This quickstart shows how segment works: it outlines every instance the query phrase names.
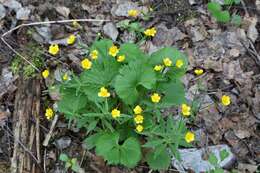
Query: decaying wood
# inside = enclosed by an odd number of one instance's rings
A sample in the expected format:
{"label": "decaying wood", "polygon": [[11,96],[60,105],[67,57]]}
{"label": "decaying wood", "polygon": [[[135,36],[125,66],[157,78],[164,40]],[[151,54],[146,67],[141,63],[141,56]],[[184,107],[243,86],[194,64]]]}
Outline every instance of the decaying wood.
{"label": "decaying wood", "polygon": [[[18,81],[18,88],[16,93],[15,102],[15,108],[13,116],[13,131],[14,144],[13,155],[11,161],[11,173],[22,173],[26,172],[35,173],[40,173],[41,169],[40,162],[41,164],[40,151],[40,130],[39,125],[40,119],[39,121],[40,105],[40,81],[35,79],[25,80],[21,78]],[[35,121],[31,121],[32,118]]]}

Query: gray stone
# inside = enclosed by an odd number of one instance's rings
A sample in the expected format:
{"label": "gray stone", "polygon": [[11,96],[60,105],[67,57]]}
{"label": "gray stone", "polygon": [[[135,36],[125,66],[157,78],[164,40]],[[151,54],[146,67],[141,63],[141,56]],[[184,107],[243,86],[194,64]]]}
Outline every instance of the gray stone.
{"label": "gray stone", "polygon": [[5,0],[3,4],[5,6],[12,10],[15,10],[16,12],[21,8],[22,8],[21,2],[20,4],[18,1],[14,0]]}
{"label": "gray stone", "polygon": [[196,42],[204,40],[205,38],[201,32],[200,33],[199,28],[195,27],[193,27],[191,28],[192,40],[194,42]]}
{"label": "gray stone", "polygon": [[111,38],[113,41],[116,41],[117,38],[119,33],[116,27],[115,26],[112,22],[105,24],[103,28],[104,32],[104,34]]}
{"label": "gray stone", "polygon": [[55,8],[58,13],[67,18],[68,17],[70,13],[70,9],[64,6],[59,6]]}
{"label": "gray stone", "polygon": [[38,34],[43,38],[44,42],[49,42],[51,39],[51,32],[49,27],[47,26],[44,26],[40,27],[35,27]]}
{"label": "gray stone", "polygon": [[95,19],[97,20],[101,20],[99,21],[92,22],[93,25],[97,26],[101,26],[104,22],[105,21],[101,21],[105,19],[105,16],[103,14],[100,14],[96,15]]}
{"label": "gray stone", "polygon": [[70,146],[71,142],[71,138],[67,136],[63,136],[65,137],[62,137],[59,139],[55,141],[55,144],[58,149],[62,149],[61,150],[66,148]]}
{"label": "gray stone", "polygon": [[[205,152],[205,149],[200,149],[193,148],[189,149],[181,149],[179,150],[181,158],[181,161],[179,161],[175,158],[173,158],[172,163],[175,168],[177,168],[180,172],[184,172],[188,169],[192,170],[197,173],[209,171],[209,170],[213,169],[213,167],[208,161],[203,159],[203,156]],[[229,146],[224,144],[225,145],[220,145],[212,146],[208,147],[209,153],[214,153],[218,160],[218,164],[223,168],[228,167],[234,163],[235,157],[231,150]],[[220,159],[220,151],[223,151],[221,150],[226,150],[229,154],[227,158],[225,158],[222,162]]]}
{"label": "gray stone", "polygon": [[6,15],[6,11],[3,5],[1,3],[0,6],[0,20],[4,18]]}
{"label": "gray stone", "polygon": [[29,17],[31,10],[27,7],[23,8],[21,8],[17,11],[16,15],[16,19],[21,20],[28,20],[29,18]]}
{"label": "gray stone", "polygon": [[174,28],[169,29],[164,25],[166,24],[161,24],[158,26],[156,26],[157,32],[153,40],[153,43],[157,46],[170,46],[175,42],[183,39],[187,36],[185,34],[180,31],[177,27],[172,27]]}
{"label": "gray stone", "polygon": [[127,17],[128,15],[128,11],[132,9],[138,9],[138,5],[136,3],[128,1],[127,1],[120,3],[118,6],[114,7],[113,7],[111,11],[112,15],[119,16],[123,16]]}

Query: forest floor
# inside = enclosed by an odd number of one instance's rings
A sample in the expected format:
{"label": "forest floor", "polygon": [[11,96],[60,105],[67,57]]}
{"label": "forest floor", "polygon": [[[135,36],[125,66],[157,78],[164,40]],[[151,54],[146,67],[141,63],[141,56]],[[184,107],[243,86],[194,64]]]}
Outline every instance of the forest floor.
{"label": "forest floor", "polygon": [[[77,158],[85,172],[110,172],[114,173],[133,172],[149,172],[148,166],[142,163],[134,169],[128,169],[118,166],[107,166],[103,159],[84,149],[84,131],[73,126],[67,128],[68,123],[60,114],[56,122],[46,120],[44,113],[46,105],[57,102],[59,96],[56,90],[47,92],[47,87],[60,81],[61,73],[69,70],[77,73],[81,72],[80,63],[82,56],[82,46],[90,45],[100,32],[103,37],[111,38],[116,42],[134,42],[138,37],[122,27],[122,23],[127,17],[127,10],[136,8],[145,11],[152,10],[147,21],[142,18],[136,20],[145,28],[153,26],[158,30],[155,37],[141,44],[141,48],[146,52],[151,53],[164,46],[174,46],[186,54],[189,60],[188,70],[183,80],[187,92],[186,96],[187,100],[199,99],[201,104],[193,122],[189,126],[196,134],[198,141],[195,146],[195,150],[206,149],[210,146],[215,147],[221,144],[234,154],[229,163],[225,163],[226,170],[234,170],[238,172],[254,172],[259,171],[260,157],[260,33],[260,27],[259,19],[260,13],[260,0],[245,0],[240,3],[229,8],[230,12],[241,16],[241,25],[237,26],[231,23],[223,24],[218,22],[208,13],[206,0],[143,0],[139,1],[107,0],[81,0],[77,1],[69,0],[0,0],[0,36],[16,26],[33,22],[48,21],[60,21],[70,19],[104,19],[109,21],[79,22],[79,26],[75,28],[69,23],[28,26],[22,27],[5,35],[4,39],[10,47],[1,40],[0,45],[0,173],[11,171],[10,167],[14,162],[14,153],[25,152],[29,160],[24,161],[28,164],[35,163],[35,172],[58,173],[65,172],[64,165],[58,158],[61,153],[67,153],[70,157]],[[57,43],[64,46],[62,54],[58,57],[48,56],[48,47],[50,43]],[[64,39],[71,33],[77,34],[77,43],[69,47],[65,47]],[[17,121],[22,121],[21,128],[27,129],[27,132],[22,131],[19,133],[26,135],[26,139],[15,140],[17,127]],[[218,102],[223,94],[230,95],[232,104],[225,108]],[[51,70],[52,78],[42,79],[40,71],[47,67]],[[173,163],[171,168],[164,172],[181,172],[182,168]],[[39,72],[21,58],[17,53],[18,52],[39,68]],[[194,74],[195,68],[201,68],[206,72],[199,77]],[[197,90],[197,84],[198,80],[203,90]],[[188,167],[189,172],[194,172],[194,167]],[[27,146],[23,141],[29,141]],[[28,117],[24,115],[28,113]]]}

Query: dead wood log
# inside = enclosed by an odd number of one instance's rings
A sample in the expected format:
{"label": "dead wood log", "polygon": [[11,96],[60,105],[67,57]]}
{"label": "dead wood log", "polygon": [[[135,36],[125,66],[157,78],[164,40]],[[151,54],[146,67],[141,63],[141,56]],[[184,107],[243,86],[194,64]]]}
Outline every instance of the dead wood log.
{"label": "dead wood log", "polygon": [[15,109],[13,115],[13,130],[14,146],[13,153],[11,161],[11,173],[38,173],[42,172],[41,166],[40,145],[40,130],[39,125],[40,121],[39,117],[40,111],[40,81],[36,79],[32,79],[24,80],[22,77],[18,79],[18,85],[15,98]]}

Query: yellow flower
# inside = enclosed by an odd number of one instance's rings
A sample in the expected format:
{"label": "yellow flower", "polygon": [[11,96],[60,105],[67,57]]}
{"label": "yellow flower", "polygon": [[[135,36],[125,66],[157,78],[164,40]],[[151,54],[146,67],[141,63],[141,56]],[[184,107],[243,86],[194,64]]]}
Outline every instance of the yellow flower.
{"label": "yellow flower", "polygon": [[77,21],[73,21],[72,25],[74,26],[72,27],[79,28],[80,26],[80,25]]}
{"label": "yellow flower", "polygon": [[140,132],[144,131],[142,130],[144,129],[142,125],[137,125],[136,127],[136,131],[140,133]]}
{"label": "yellow flower", "polygon": [[45,69],[42,73],[43,78],[47,78],[49,75],[49,70]]}
{"label": "yellow flower", "polygon": [[76,39],[76,36],[72,34],[72,35],[69,36],[67,40],[67,44],[70,45],[74,43]]}
{"label": "yellow flower", "polygon": [[121,55],[117,57],[117,61],[119,62],[123,62],[125,59],[125,55]]}
{"label": "yellow flower", "polygon": [[195,140],[195,136],[194,133],[193,133],[189,131],[189,132],[186,133],[185,138],[186,142],[189,143],[194,141]]}
{"label": "yellow flower", "polygon": [[170,58],[164,58],[163,61],[164,65],[168,67],[172,65],[172,62]]}
{"label": "yellow flower", "polygon": [[157,31],[156,30],[153,26],[152,28],[148,29],[145,30],[144,33],[146,36],[150,36],[154,37]]}
{"label": "yellow flower", "polygon": [[120,110],[119,110],[115,108],[115,109],[112,110],[111,114],[113,118],[117,118],[120,117]]}
{"label": "yellow flower", "polygon": [[98,94],[99,97],[110,97],[110,93],[108,91],[105,87],[101,87],[100,90],[100,92]]}
{"label": "yellow flower", "polygon": [[96,60],[98,57],[98,51],[97,50],[93,50],[92,52],[91,50],[90,57],[94,60]]}
{"label": "yellow flower", "polygon": [[151,98],[152,102],[157,103],[159,102],[161,98],[159,94],[157,93],[153,93],[153,95],[151,95]]}
{"label": "yellow flower", "polygon": [[116,46],[114,45],[110,47],[109,50],[109,55],[113,56],[114,58],[116,56],[119,51],[119,48]]}
{"label": "yellow flower", "polygon": [[177,68],[181,68],[184,64],[183,60],[179,59],[176,61],[176,66]]}
{"label": "yellow flower", "polygon": [[161,71],[163,67],[162,65],[156,65],[154,68],[155,71]]}
{"label": "yellow flower", "polygon": [[231,102],[231,100],[229,96],[225,95],[223,95],[221,99],[221,101],[224,106],[228,106]]}
{"label": "yellow flower", "polygon": [[135,123],[138,124],[142,124],[144,119],[144,117],[140,114],[138,115],[136,115],[134,119]]}
{"label": "yellow flower", "polygon": [[142,109],[138,104],[134,109],[134,113],[137,114],[141,114],[143,110]]}
{"label": "yellow flower", "polygon": [[128,11],[128,16],[133,17],[137,17],[138,15],[138,10],[132,9]]}
{"label": "yellow flower", "polygon": [[203,74],[204,70],[203,72],[203,69],[195,69],[194,72],[196,75],[200,75]]}
{"label": "yellow flower", "polygon": [[91,68],[92,64],[91,60],[90,62],[86,57],[85,59],[81,61],[81,64],[83,69],[87,69],[87,70]]}
{"label": "yellow flower", "polygon": [[64,81],[67,81],[68,79],[68,75],[69,74],[65,73],[62,78],[63,78]]}
{"label": "yellow flower", "polygon": [[58,44],[51,44],[49,47],[49,52],[51,55],[55,55],[59,52],[59,48]]}
{"label": "yellow flower", "polygon": [[51,108],[47,108],[45,112],[45,116],[48,120],[52,119],[52,118],[54,114],[53,110]]}
{"label": "yellow flower", "polygon": [[182,113],[184,117],[188,117],[191,113],[191,111],[190,113],[191,107],[186,104],[182,104],[181,111],[182,109]]}

